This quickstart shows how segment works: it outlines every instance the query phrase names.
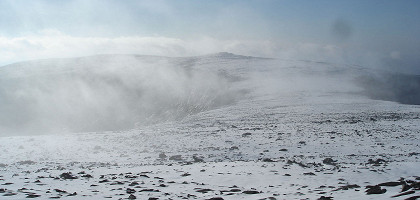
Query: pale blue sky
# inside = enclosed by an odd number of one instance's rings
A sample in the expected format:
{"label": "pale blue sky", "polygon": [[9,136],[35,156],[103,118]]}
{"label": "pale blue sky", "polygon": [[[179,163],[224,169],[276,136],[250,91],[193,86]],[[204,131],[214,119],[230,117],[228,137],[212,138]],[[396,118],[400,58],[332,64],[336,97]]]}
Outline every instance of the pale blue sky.
{"label": "pale blue sky", "polygon": [[[46,41],[45,32],[56,32],[67,37],[75,38],[79,40],[89,38],[151,37],[156,38],[160,37],[183,40],[177,46],[190,54],[200,47],[195,47],[190,50],[186,46],[198,43],[204,45],[203,38],[211,38],[211,41],[235,41],[237,46],[241,41],[247,41],[246,45],[263,46],[268,53],[262,50],[249,51],[249,53],[262,52],[268,56],[278,55],[272,51],[283,51],[288,48],[293,48],[293,44],[313,44],[323,46],[336,46],[346,53],[344,55],[356,63],[361,54],[370,55],[378,60],[367,64],[374,63],[401,67],[405,70],[420,72],[420,1],[414,0],[267,0],[199,0],[191,1],[181,0],[167,1],[153,0],[149,1],[119,0],[70,0],[66,1],[48,0],[1,0],[0,5],[0,42],[7,56],[0,56],[0,64],[19,61],[17,50],[33,51],[43,49],[42,57],[53,57],[57,54],[49,54],[47,50],[58,52],[53,49],[61,44],[46,47],[41,41]],[[130,53],[119,44],[114,53]],[[269,47],[271,53],[267,49],[267,43],[272,43],[280,47]],[[33,56],[21,56],[21,60],[37,58]],[[86,50],[87,54],[95,54],[94,50]],[[216,51],[218,47],[211,47],[208,51]],[[265,45],[254,45],[262,40]],[[24,45],[23,41],[30,44],[30,48]],[[219,50],[230,50],[227,46]],[[173,54],[166,51],[160,54]],[[207,51],[195,51],[199,54]],[[279,52],[278,57],[285,56]],[[195,39],[201,42],[190,42]],[[146,53],[140,51],[132,53]],[[31,51],[24,54],[31,55]]]}

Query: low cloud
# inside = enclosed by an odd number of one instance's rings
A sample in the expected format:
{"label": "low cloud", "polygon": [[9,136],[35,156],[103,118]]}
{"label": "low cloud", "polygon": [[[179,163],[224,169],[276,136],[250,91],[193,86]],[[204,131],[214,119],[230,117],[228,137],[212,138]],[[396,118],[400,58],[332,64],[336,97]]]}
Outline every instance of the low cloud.
{"label": "low cloud", "polygon": [[0,36],[0,65],[4,65],[16,62],[28,60],[64,57],[72,57],[101,54],[135,54],[169,56],[193,56],[225,51],[239,54],[266,57],[270,57],[291,58],[296,59],[301,58],[316,59],[320,60],[333,58],[341,58],[342,50],[337,46],[326,44],[326,45],[311,43],[293,43],[265,40],[237,40],[233,39],[227,40],[204,36],[200,37],[185,39],[158,36],[146,37],[138,36],[116,37],[83,37],[71,36],[55,30],[44,30],[32,35],[17,37],[8,37]]}

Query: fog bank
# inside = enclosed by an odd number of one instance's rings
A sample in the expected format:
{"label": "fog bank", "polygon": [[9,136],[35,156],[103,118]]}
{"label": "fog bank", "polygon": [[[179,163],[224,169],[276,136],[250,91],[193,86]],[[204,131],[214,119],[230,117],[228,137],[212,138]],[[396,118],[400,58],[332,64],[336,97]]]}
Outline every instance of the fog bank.
{"label": "fog bank", "polygon": [[0,135],[29,134],[42,134],[46,133],[124,130],[131,129],[138,126],[179,119],[187,115],[233,103],[240,93],[231,89],[231,80],[222,74],[193,68],[179,59],[162,57],[148,56],[118,55],[103,55],[71,59],[54,59],[19,63],[0,68]]}

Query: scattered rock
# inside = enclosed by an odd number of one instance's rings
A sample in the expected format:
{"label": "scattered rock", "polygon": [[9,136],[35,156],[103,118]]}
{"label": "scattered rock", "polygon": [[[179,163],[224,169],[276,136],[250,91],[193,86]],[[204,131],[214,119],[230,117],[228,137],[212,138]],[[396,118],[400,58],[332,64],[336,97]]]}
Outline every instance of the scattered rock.
{"label": "scattered rock", "polygon": [[321,196],[321,197],[316,200],[333,200],[333,197],[331,197]]}
{"label": "scattered rock", "polygon": [[190,176],[192,174],[186,173],[185,173],[180,176],[187,177],[185,176]]}
{"label": "scattered rock", "polygon": [[193,155],[193,158],[194,162],[204,162],[204,160],[203,159]]}
{"label": "scattered rock", "polygon": [[67,191],[58,189],[54,189],[56,192],[61,193],[67,193]]}
{"label": "scattered rock", "polygon": [[405,199],[406,200],[416,200],[420,198],[420,196],[414,196],[410,197]]}
{"label": "scattered rock", "polygon": [[73,193],[72,193],[66,196],[76,196],[78,194],[75,192]]}
{"label": "scattered rock", "polygon": [[323,161],[324,164],[331,165],[335,165],[335,161],[331,158],[325,158]]}
{"label": "scattered rock", "polygon": [[139,183],[135,181],[131,183],[130,182],[129,186],[134,186],[139,185]]}
{"label": "scattered rock", "polygon": [[36,198],[42,196],[40,195],[34,194],[30,194],[25,197],[27,198]]}
{"label": "scattered rock", "polygon": [[410,191],[404,192],[397,195],[391,196],[394,197],[398,197],[411,194],[415,193],[416,192],[412,190]]}
{"label": "scattered rock", "polygon": [[368,195],[371,194],[382,194],[386,192],[388,190],[384,189],[381,189],[381,187],[377,185],[373,186],[366,186],[366,188],[369,188],[365,191]]}
{"label": "scattered rock", "polygon": [[36,164],[36,162],[29,160],[25,160],[27,161],[20,161],[16,163],[19,165],[31,165]]}
{"label": "scattered rock", "polygon": [[234,150],[236,150],[240,149],[236,146],[233,146],[228,149],[232,151]]}
{"label": "scattered rock", "polygon": [[87,178],[93,178],[93,176],[89,174],[85,174],[80,177]]}
{"label": "scattered rock", "polygon": [[160,192],[160,190],[152,189],[144,189],[142,190],[138,191],[140,192]]}
{"label": "scattered rock", "polygon": [[335,191],[342,190],[347,190],[351,189],[360,188],[360,186],[356,184],[352,184],[348,185],[342,186],[337,189],[333,190]]}
{"label": "scattered rock", "polygon": [[13,196],[18,194],[16,193],[10,192],[3,195],[4,196]]}
{"label": "scattered rock", "polygon": [[247,133],[243,133],[242,136],[243,137],[247,137],[252,135],[252,133],[248,132]]}
{"label": "scattered rock", "polygon": [[77,177],[72,175],[72,173],[70,172],[66,173],[62,173],[60,176],[60,178],[65,179],[63,180],[72,179],[77,179]]}
{"label": "scattered rock", "polygon": [[248,191],[244,191],[241,193],[248,194],[259,194],[260,192],[259,191],[251,190],[246,190]]}
{"label": "scattered rock", "polygon": [[127,194],[132,194],[136,192],[136,190],[129,188],[127,188],[126,191]]}
{"label": "scattered rock", "polygon": [[403,182],[387,182],[383,183],[377,185],[379,186],[388,186],[392,187],[396,186],[403,185]]}
{"label": "scattered rock", "polygon": [[199,189],[195,191],[201,193],[207,193],[214,190],[210,189],[204,189],[196,188]]}
{"label": "scattered rock", "polygon": [[388,162],[382,159],[372,160],[374,159],[369,159],[368,162],[368,164],[375,164],[379,165],[380,164]]}
{"label": "scattered rock", "polygon": [[166,159],[167,157],[167,155],[166,154],[162,152],[162,153],[159,154],[159,158],[162,159]]}
{"label": "scattered rock", "polygon": [[269,158],[265,158],[261,161],[266,162],[277,162]]}
{"label": "scattered rock", "polygon": [[175,155],[170,157],[169,156],[169,160],[178,161],[182,161],[182,156],[180,155]]}

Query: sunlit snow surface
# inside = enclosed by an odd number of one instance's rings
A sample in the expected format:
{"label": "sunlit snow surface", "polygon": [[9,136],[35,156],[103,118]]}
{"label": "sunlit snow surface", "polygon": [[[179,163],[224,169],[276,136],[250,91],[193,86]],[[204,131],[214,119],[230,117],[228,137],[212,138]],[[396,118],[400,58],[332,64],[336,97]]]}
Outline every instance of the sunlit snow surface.
{"label": "sunlit snow surface", "polygon": [[[255,58],[222,53],[203,57],[181,58],[143,57],[137,64],[155,59],[181,70],[187,68],[200,80],[207,83],[197,86],[195,92],[187,91],[192,104],[171,111],[171,117],[145,124],[135,122],[135,130],[70,133],[65,131],[44,135],[27,135],[12,136],[4,131],[0,140],[0,199],[23,199],[27,197],[46,199],[53,197],[64,199],[126,199],[135,197],[139,199],[157,198],[162,199],[207,199],[218,197],[225,199],[318,199],[322,196],[337,199],[387,199],[402,192],[403,184],[419,181],[420,106],[370,99],[364,95],[364,89],[357,81],[362,75],[372,75],[375,71],[347,65],[313,62]],[[365,187],[391,181],[401,183],[395,187],[381,186],[385,193],[367,195]],[[177,99],[182,103],[187,102],[175,93],[156,96]],[[410,188],[411,194],[391,199],[403,199],[420,194],[417,190]],[[49,69],[51,73],[60,73],[71,69],[62,64],[60,69]],[[174,83],[180,84],[172,89],[184,92],[179,81],[169,82],[162,85],[166,87]],[[194,79],[186,79],[185,84],[199,83]],[[160,88],[159,80],[150,85],[155,88]],[[14,73],[18,77],[30,72],[23,71]],[[173,104],[165,102],[165,108],[173,109]],[[202,88],[211,88],[211,92],[202,92]],[[62,173],[68,173],[76,179],[70,179]],[[168,81],[166,75],[158,78]],[[115,114],[134,114],[127,111],[120,113]],[[118,55],[118,60],[125,58]]]}

